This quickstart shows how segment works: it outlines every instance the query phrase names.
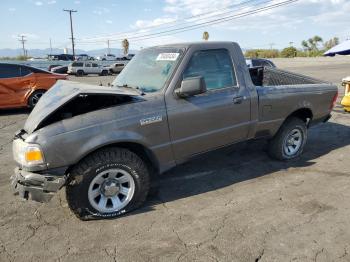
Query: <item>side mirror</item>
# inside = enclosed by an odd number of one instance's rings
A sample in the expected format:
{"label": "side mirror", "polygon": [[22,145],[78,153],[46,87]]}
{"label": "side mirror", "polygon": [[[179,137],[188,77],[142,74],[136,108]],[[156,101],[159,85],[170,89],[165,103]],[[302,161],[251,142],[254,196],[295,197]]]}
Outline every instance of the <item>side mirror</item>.
{"label": "side mirror", "polygon": [[183,98],[200,94],[204,93],[207,91],[205,82],[203,77],[202,76],[199,76],[195,77],[190,77],[183,80],[181,84],[181,87],[175,91],[178,97]]}

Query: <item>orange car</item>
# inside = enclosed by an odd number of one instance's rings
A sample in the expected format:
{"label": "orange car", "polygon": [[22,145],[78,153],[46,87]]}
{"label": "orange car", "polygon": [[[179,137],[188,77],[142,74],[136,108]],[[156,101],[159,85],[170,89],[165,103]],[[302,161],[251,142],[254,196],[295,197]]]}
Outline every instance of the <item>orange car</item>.
{"label": "orange car", "polygon": [[55,84],[57,80],[62,80],[67,79],[67,75],[57,74],[24,65],[14,64],[0,63],[0,108],[28,107],[33,108],[44,93]]}

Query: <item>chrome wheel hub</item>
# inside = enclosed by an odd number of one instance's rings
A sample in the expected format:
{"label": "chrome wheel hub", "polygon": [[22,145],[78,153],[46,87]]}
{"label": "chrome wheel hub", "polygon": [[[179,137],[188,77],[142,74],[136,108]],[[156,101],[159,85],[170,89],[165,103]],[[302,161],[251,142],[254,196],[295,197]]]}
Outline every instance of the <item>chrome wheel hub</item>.
{"label": "chrome wheel hub", "polygon": [[130,173],[122,169],[117,168],[115,169],[109,169],[97,174],[91,182],[89,186],[88,193],[88,198],[89,202],[93,208],[102,213],[108,213],[115,212],[125,207],[132,199],[134,194],[135,188],[135,183],[133,178]]}
{"label": "chrome wheel hub", "polygon": [[106,183],[105,181],[101,187],[101,193],[106,197],[110,197],[114,196],[118,194],[120,190],[120,186],[118,182],[114,180],[107,180]]}
{"label": "chrome wheel hub", "polygon": [[287,136],[285,140],[283,148],[284,152],[287,156],[292,156],[298,152],[303,142],[303,137],[302,132],[298,129],[293,129]]}

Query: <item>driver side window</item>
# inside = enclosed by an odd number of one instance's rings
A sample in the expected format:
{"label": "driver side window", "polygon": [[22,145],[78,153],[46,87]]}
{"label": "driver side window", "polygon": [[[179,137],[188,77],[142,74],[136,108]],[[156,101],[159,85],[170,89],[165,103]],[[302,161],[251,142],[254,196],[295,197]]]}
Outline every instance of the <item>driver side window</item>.
{"label": "driver side window", "polygon": [[231,59],[229,52],[225,49],[216,49],[214,50],[208,50],[198,51],[193,54],[191,59],[185,70],[183,75],[183,79],[190,77],[201,76],[205,79],[206,86],[208,90],[237,86],[237,82],[235,76]]}

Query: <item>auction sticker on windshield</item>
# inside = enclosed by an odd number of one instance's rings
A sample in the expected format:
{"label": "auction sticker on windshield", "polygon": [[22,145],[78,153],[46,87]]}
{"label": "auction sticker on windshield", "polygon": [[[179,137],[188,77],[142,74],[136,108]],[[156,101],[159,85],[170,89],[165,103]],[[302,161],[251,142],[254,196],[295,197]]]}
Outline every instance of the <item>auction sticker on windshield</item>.
{"label": "auction sticker on windshield", "polygon": [[156,61],[174,61],[178,58],[179,54],[180,53],[160,53],[157,57]]}

